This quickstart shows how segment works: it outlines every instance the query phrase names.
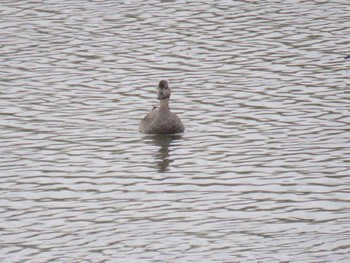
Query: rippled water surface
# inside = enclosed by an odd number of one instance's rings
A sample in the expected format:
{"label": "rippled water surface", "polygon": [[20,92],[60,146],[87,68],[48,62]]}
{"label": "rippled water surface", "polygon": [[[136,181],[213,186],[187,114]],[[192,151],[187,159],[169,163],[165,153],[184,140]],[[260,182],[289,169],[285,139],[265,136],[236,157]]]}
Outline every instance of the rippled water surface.
{"label": "rippled water surface", "polygon": [[[350,262],[350,135],[349,94],[350,61],[343,60],[350,52],[350,6],[348,1],[164,1],[2,1],[0,8],[0,175],[0,262],[228,262],[272,263],[277,262],[332,262],[343,263]],[[138,131],[139,120],[157,103],[155,90],[159,79],[168,79],[173,91],[170,108],[180,116],[186,127],[185,133],[171,136],[142,135]]]}

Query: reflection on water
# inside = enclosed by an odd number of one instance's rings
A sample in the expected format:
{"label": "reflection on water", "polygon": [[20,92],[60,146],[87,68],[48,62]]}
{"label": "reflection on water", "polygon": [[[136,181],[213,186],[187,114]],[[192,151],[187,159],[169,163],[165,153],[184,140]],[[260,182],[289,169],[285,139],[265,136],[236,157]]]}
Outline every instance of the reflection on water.
{"label": "reflection on water", "polygon": [[173,161],[171,158],[171,147],[175,147],[177,145],[181,144],[182,135],[180,134],[158,134],[156,135],[145,135],[143,139],[144,142],[151,145],[155,145],[159,147],[158,151],[154,153],[155,167],[161,174],[170,170],[169,166]]}
{"label": "reflection on water", "polygon": [[[2,1],[0,8],[0,27],[2,39],[0,47],[0,210],[0,262],[215,262],[294,262],[349,262],[350,247],[349,164],[349,61],[343,59],[350,49],[348,40],[350,4],[340,1],[201,1],[197,2],[149,1],[139,3],[112,1]],[[138,132],[139,121],[154,106],[156,87],[160,79],[169,79],[173,90],[171,110],[180,116],[186,127],[186,133],[179,135],[143,135]]]}

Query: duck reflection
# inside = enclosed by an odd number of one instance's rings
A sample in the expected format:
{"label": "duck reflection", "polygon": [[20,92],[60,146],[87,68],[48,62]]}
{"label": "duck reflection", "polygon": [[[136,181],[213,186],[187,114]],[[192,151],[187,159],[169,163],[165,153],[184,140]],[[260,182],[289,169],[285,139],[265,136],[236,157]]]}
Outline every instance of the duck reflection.
{"label": "duck reflection", "polygon": [[154,145],[159,146],[159,150],[156,152],[154,156],[156,160],[155,161],[156,167],[159,172],[162,173],[166,172],[170,170],[170,164],[174,161],[170,159],[171,155],[171,146],[175,144],[178,140],[182,139],[182,135],[180,134],[156,134],[154,135],[147,135],[143,137],[143,138],[146,143]]}

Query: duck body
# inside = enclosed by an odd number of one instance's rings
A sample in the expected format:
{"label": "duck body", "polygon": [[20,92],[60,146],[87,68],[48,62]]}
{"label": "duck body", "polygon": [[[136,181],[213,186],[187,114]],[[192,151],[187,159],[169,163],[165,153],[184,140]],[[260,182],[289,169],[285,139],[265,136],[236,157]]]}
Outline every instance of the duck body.
{"label": "duck body", "polygon": [[139,129],[142,133],[151,134],[171,134],[184,132],[184,126],[178,116],[169,110],[164,110],[160,108],[154,108],[151,112],[147,114],[141,122],[140,121]]}
{"label": "duck body", "polygon": [[140,132],[147,134],[171,134],[184,132],[185,128],[179,117],[175,114],[170,111],[169,106],[169,100],[171,92],[167,82],[164,80],[160,80],[158,87],[158,98],[160,101],[159,107],[154,107],[141,121],[139,127]]}

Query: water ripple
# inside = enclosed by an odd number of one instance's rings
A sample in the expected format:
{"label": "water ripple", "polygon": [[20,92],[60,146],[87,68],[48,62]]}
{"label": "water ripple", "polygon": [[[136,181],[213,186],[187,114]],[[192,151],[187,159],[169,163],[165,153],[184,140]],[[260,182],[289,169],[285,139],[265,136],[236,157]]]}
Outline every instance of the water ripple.
{"label": "water ripple", "polygon": [[[348,62],[342,58],[349,54],[350,44],[344,36],[349,35],[349,5],[340,1],[276,1],[256,2],[242,1],[196,2],[150,1],[139,4],[104,1],[87,2],[63,1],[23,2],[4,1],[0,9],[0,29],[3,37],[0,52],[0,117],[0,175],[1,211],[0,260],[8,262],[167,262],[349,262],[349,227],[349,123]],[[155,87],[160,78],[168,78],[173,90],[171,106],[187,126],[184,135],[164,136],[147,136],[137,133],[138,122],[155,103]]]}

